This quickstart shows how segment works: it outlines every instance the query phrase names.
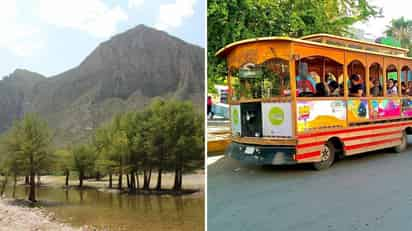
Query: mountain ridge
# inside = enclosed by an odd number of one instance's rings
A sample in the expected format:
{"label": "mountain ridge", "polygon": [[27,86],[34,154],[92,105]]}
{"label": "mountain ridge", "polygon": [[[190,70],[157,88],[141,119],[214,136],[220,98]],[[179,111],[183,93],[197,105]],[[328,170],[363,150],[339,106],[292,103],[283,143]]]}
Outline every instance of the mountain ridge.
{"label": "mountain ridge", "polygon": [[[24,113],[31,112],[37,113],[47,120],[52,128],[56,130],[57,139],[59,144],[81,140],[94,129],[117,113],[129,110],[139,110],[143,108],[155,97],[168,98],[172,97],[182,100],[189,100],[202,111],[204,88],[204,48],[187,43],[180,39],[158,30],[142,25],[138,25],[101,43],[75,67],[48,78],[40,75],[36,76],[32,73],[33,83],[27,84],[22,81],[28,87],[6,84],[7,80],[0,80],[0,87],[13,89],[13,97],[6,98],[0,91],[0,104],[8,108],[7,113],[0,111],[0,128],[0,133],[12,124],[11,117],[20,118]],[[19,72],[25,73],[20,70],[12,73],[15,79]],[[25,76],[30,76],[26,72]]]}

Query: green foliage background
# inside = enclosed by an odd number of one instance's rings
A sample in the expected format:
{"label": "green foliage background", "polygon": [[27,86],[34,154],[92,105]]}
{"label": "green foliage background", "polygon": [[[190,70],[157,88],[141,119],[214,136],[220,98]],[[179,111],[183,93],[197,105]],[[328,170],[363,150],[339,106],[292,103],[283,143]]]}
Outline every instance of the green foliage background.
{"label": "green foliage background", "polygon": [[226,72],[226,66],[224,60],[215,57],[215,53],[220,49],[230,43],[244,39],[257,37],[276,36],[283,36],[298,37],[310,34],[319,33],[327,33],[337,35],[349,36],[351,32],[350,28],[354,23],[367,20],[372,17],[376,17],[381,15],[381,10],[371,4],[366,0],[252,0],[229,0],[225,1],[217,0],[208,0],[208,50],[208,88],[209,92],[213,92],[213,86],[217,83],[224,83]]}

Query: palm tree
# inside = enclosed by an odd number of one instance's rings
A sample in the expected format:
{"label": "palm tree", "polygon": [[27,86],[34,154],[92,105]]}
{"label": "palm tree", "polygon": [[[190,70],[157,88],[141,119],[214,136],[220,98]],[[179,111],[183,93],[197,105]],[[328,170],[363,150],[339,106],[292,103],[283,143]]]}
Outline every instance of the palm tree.
{"label": "palm tree", "polygon": [[[402,47],[405,48],[410,49],[412,44],[411,45],[412,35],[412,20],[404,19],[406,18],[402,17],[400,18],[391,20],[390,24],[385,32],[387,36],[391,37],[399,41],[400,41]],[[412,56],[411,50],[407,55]]]}

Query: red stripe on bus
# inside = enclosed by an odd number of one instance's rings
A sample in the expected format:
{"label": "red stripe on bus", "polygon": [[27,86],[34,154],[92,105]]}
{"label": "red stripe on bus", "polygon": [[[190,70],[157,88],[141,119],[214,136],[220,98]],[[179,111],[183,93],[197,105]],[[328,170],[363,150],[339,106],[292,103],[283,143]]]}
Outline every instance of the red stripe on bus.
{"label": "red stripe on bus", "polygon": [[393,131],[391,132],[386,132],[382,133],[374,134],[365,135],[357,136],[342,138],[343,141],[347,141],[352,140],[366,138],[373,137],[377,137],[387,135],[399,134],[402,132],[400,131]]}
{"label": "red stripe on bus", "polygon": [[[395,134],[399,133],[400,135],[400,131],[391,131],[393,132],[388,132],[373,134],[357,136],[342,138],[342,141],[346,141],[358,139],[367,138],[372,137],[370,138],[377,137],[387,135]],[[321,145],[325,143],[327,141],[319,141],[310,143],[302,144],[298,144],[297,147],[299,149],[304,148]]]}
{"label": "red stripe on bus", "polygon": [[[349,146],[345,147],[345,151],[367,147],[376,145],[381,144],[383,144],[395,141],[399,141],[401,139],[399,138],[395,138],[393,139],[388,139],[380,141],[377,141],[365,143],[354,145]],[[320,154],[320,149],[319,151],[315,151],[296,155],[296,160],[300,160],[317,156],[321,155]]]}
{"label": "red stripe on bus", "polygon": [[296,155],[296,160],[300,160],[308,158],[315,157],[320,155],[320,151],[316,151],[312,152],[301,154]]}
{"label": "red stripe on bus", "polygon": [[395,127],[393,126],[399,127],[407,125],[412,125],[412,122],[407,122],[409,123],[390,124],[381,125],[375,126],[363,127],[357,128],[353,128],[345,129],[347,128],[342,128],[339,130],[330,131],[314,133],[304,134],[298,135],[297,137],[301,139],[304,138],[308,138],[316,136],[329,135],[330,135],[349,132],[356,131],[372,130],[386,128]]}
{"label": "red stripe on bus", "polygon": [[350,150],[357,149],[365,147],[373,146],[375,145],[387,143],[395,141],[400,141],[400,138],[393,138],[395,139],[390,139],[379,141],[371,142],[360,144],[353,145],[345,147],[346,152],[347,151]]}

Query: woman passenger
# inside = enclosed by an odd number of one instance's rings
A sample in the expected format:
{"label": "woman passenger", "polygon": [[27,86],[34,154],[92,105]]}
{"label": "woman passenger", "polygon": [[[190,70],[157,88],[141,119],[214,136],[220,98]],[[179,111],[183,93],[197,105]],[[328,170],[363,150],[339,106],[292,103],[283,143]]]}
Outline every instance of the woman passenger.
{"label": "woman passenger", "polygon": [[402,94],[403,95],[407,95],[406,90],[407,90],[407,86],[406,86],[405,82],[401,82],[401,88],[402,92],[401,90]]}
{"label": "woman passenger", "polygon": [[326,88],[324,83],[322,82],[320,82],[316,84],[316,91],[315,96],[318,97],[323,97],[328,96],[329,93],[327,88]]}
{"label": "woman passenger", "polygon": [[382,88],[380,84],[380,81],[377,79],[376,79],[372,81],[372,86],[370,90],[370,94],[375,97],[377,96],[381,96],[382,94]]}
{"label": "woman passenger", "polygon": [[352,73],[350,80],[351,80],[351,84],[349,90],[349,96],[353,96],[360,97],[363,95],[363,86],[360,80],[360,79],[359,75],[353,74]]}
{"label": "woman passenger", "polygon": [[408,87],[407,92],[408,96],[412,96],[412,81],[409,81],[408,83]]}
{"label": "woman passenger", "polygon": [[330,96],[336,96],[336,97],[340,96],[340,92],[339,85],[336,81],[332,80],[333,81],[330,81],[328,85],[330,92]]}
{"label": "woman passenger", "polygon": [[393,79],[389,79],[388,83],[387,92],[388,96],[396,96],[397,94],[397,88],[394,80]]}

